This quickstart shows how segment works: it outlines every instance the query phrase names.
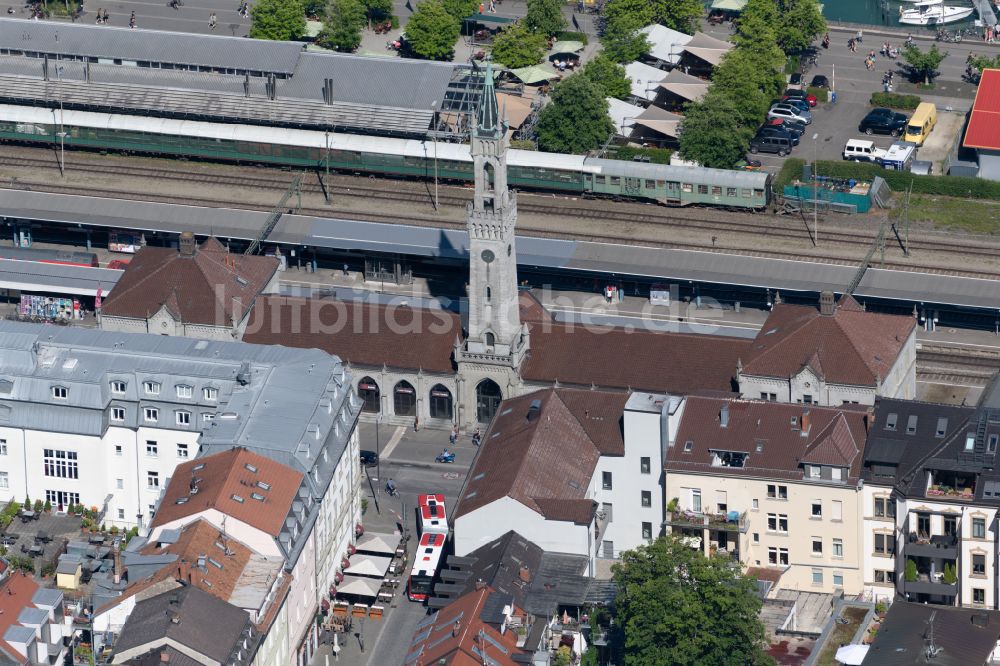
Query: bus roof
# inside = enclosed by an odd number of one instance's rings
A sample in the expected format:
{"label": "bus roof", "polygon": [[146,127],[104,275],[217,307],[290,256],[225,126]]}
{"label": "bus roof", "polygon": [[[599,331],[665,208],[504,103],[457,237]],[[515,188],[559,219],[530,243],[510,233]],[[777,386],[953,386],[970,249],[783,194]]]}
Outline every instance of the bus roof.
{"label": "bus roof", "polygon": [[423,575],[432,576],[436,573],[443,554],[445,542],[445,535],[436,533],[425,533],[421,537],[415,556],[414,563],[411,572],[411,576]]}
{"label": "bus roof", "polygon": [[447,534],[448,528],[445,500],[443,494],[428,494],[419,496],[418,501],[420,509],[420,527],[421,534],[428,533],[434,533]]}

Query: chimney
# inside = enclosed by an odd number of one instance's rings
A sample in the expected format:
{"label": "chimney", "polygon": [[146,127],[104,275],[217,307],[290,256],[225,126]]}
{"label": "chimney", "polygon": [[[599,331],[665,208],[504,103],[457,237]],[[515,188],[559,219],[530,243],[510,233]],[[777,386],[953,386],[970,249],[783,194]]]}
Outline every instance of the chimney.
{"label": "chimney", "polygon": [[821,315],[826,316],[832,316],[835,312],[835,303],[833,291],[823,291],[820,295],[819,306]]}
{"label": "chimney", "polygon": [[728,428],[729,418],[729,404],[727,403],[721,407],[719,416],[720,420],[720,427],[724,428]]}
{"label": "chimney", "polygon": [[522,565],[519,570],[519,576],[520,580],[526,583],[530,583],[531,579],[530,575],[530,571],[528,567],[524,565]]}
{"label": "chimney", "polygon": [[113,558],[114,583],[117,585],[121,583],[122,575],[123,574],[120,547],[120,543],[115,546]]}
{"label": "chimney", "polygon": [[170,656],[168,652],[164,649],[160,654],[160,662],[163,663],[169,663],[170,661]]}
{"label": "chimney", "polygon": [[803,413],[801,419],[801,436],[806,438],[809,434],[811,423],[810,410],[806,409]]}
{"label": "chimney", "polygon": [[179,253],[183,256],[191,257],[195,255],[197,250],[197,246],[194,235],[191,231],[186,231],[181,233],[179,241]]}
{"label": "chimney", "polygon": [[476,581],[475,586],[475,590],[479,591],[485,588],[487,584],[482,580],[480,579]]}
{"label": "chimney", "polygon": [[456,620],[453,626],[453,637],[457,637],[459,634],[461,626],[460,625],[460,621],[456,619]]}

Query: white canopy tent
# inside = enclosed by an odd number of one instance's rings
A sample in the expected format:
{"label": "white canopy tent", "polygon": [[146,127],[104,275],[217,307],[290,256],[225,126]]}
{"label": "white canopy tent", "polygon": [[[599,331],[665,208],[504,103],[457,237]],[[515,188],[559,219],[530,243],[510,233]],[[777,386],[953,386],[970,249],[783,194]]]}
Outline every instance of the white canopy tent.
{"label": "white canopy tent", "polygon": [[639,62],[633,62],[625,66],[627,76],[631,85],[631,93],[633,97],[653,102],[658,94],[659,84],[667,75],[664,70]]}
{"label": "white canopy tent", "polygon": [[385,557],[380,557],[358,553],[350,557],[350,565],[344,571],[345,574],[349,574],[381,578],[385,576],[391,562],[391,558]]}
{"label": "white canopy tent", "polygon": [[618,133],[623,136],[628,137],[633,129],[635,119],[642,114],[645,109],[640,106],[631,104],[615,98],[605,98],[609,105],[609,115],[613,122]]}
{"label": "white canopy tent", "polygon": [[717,39],[701,32],[697,32],[685,46],[683,50],[689,54],[713,66],[717,66],[721,61],[722,57],[735,46],[733,43]]}
{"label": "white canopy tent", "polygon": [[344,580],[337,588],[337,594],[342,596],[342,594],[373,598],[377,598],[381,586],[380,581],[370,578],[355,576],[345,576]]}
{"label": "white canopy tent", "polygon": [[641,29],[640,33],[645,35],[651,46],[649,55],[659,61],[676,65],[679,61],[685,45],[692,40],[692,36],[669,28],[660,24],[653,24]]}
{"label": "white canopy tent", "polygon": [[388,533],[366,532],[357,540],[355,545],[358,551],[369,553],[394,555],[402,537],[399,533]]}

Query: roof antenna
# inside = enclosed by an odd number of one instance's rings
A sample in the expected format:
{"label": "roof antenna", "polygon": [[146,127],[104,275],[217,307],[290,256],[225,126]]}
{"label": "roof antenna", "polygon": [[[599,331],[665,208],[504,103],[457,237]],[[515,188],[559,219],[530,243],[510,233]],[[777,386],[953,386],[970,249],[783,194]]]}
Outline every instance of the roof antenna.
{"label": "roof antenna", "polygon": [[928,621],[929,627],[927,642],[927,646],[925,650],[925,655],[927,659],[933,659],[940,653],[941,648],[937,646],[934,641],[934,623],[936,616],[936,611],[931,613]]}

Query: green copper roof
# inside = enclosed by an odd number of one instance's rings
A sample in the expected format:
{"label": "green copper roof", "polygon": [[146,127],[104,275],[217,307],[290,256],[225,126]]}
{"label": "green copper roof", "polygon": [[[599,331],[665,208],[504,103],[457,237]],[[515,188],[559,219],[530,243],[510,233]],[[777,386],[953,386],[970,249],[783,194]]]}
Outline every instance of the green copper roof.
{"label": "green copper roof", "polygon": [[486,66],[485,79],[483,93],[477,116],[477,135],[495,135],[500,134],[502,121],[500,119],[493,74],[492,64],[488,62]]}

